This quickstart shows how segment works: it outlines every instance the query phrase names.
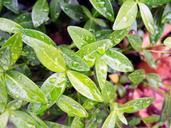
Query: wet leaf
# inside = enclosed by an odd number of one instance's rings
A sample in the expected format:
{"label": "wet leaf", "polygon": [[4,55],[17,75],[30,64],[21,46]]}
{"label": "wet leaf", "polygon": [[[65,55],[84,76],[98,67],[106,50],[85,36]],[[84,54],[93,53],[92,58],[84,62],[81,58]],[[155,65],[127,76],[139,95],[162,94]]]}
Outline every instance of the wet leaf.
{"label": "wet leaf", "polygon": [[67,70],[67,75],[69,79],[69,80],[74,88],[81,94],[89,99],[93,100],[94,101],[101,102],[103,101],[101,95],[101,94],[94,82],[89,78],[87,76],[77,72],[69,70],[68,72]]}
{"label": "wet leaf", "polygon": [[48,0],[37,0],[33,7],[32,12],[32,20],[34,27],[38,27],[45,22],[49,20],[48,13],[49,15],[49,7],[47,1]]}
{"label": "wet leaf", "polygon": [[60,4],[60,0],[51,0],[50,5],[50,16],[53,22],[55,22],[59,16],[61,12]]}
{"label": "wet leaf", "polygon": [[0,27],[1,25],[0,30],[10,33],[16,33],[20,31],[18,30],[22,28],[20,25],[13,21],[5,18],[0,18]]}
{"label": "wet leaf", "polygon": [[61,50],[65,60],[67,66],[71,69],[78,71],[89,71],[90,69],[88,65],[79,57],[81,56],[79,56],[74,52],[71,50],[64,47],[60,47],[60,51]]}
{"label": "wet leaf", "polygon": [[142,41],[140,37],[141,36],[135,35],[128,35],[127,38],[128,36],[128,40],[134,50],[139,52],[140,51],[142,50]]}
{"label": "wet leaf", "polygon": [[7,111],[3,113],[0,115],[0,128],[7,128],[8,119],[9,117],[9,113]]}
{"label": "wet leaf", "polygon": [[122,106],[121,105],[120,111],[122,112],[129,113],[133,113],[145,108],[146,108],[150,105],[151,105],[154,100],[155,99],[147,97],[145,98],[141,98],[129,101]]}
{"label": "wet leaf", "polygon": [[72,122],[71,127],[72,128],[85,128],[84,124],[83,123],[80,118],[76,117],[75,117]]}
{"label": "wet leaf", "polygon": [[19,7],[18,0],[3,0],[3,5],[8,9],[17,14],[19,13]]}
{"label": "wet leaf", "polygon": [[152,34],[154,34],[154,30],[155,32],[154,27],[154,22],[153,17],[149,8],[148,9],[148,5],[147,7],[146,5],[142,3],[138,3],[141,15],[143,21],[145,26],[146,26],[146,29]]}
{"label": "wet leaf", "polygon": [[24,75],[16,71],[8,71],[5,76],[5,81],[8,91],[8,93],[14,97],[15,98],[23,100],[29,102],[42,103],[46,103],[47,100],[45,96],[38,86],[28,78]]}
{"label": "wet leaf", "polygon": [[11,65],[11,55],[10,48],[8,47],[4,48],[1,48],[0,51],[0,71],[1,73],[9,69]]}
{"label": "wet leaf", "polygon": [[138,85],[139,84],[143,81],[145,77],[145,73],[143,69],[138,69],[140,70],[136,70],[130,74],[129,75],[128,77],[134,85]]}
{"label": "wet leaf", "polygon": [[146,78],[148,82],[149,86],[156,88],[160,87],[161,85],[162,87],[162,81],[159,75],[154,73],[150,73],[146,75]]}
{"label": "wet leaf", "polygon": [[131,26],[134,22],[135,21],[138,9],[137,7],[137,3],[132,0],[128,0],[124,2],[120,9],[118,13],[115,21],[113,27],[114,30],[119,30],[124,29]]}
{"label": "wet leaf", "polygon": [[112,112],[108,115],[110,116],[108,116],[103,124],[102,128],[115,128],[115,124],[117,119],[117,116],[115,111]]}
{"label": "wet leaf", "polygon": [[107,54],[104,54],[102,58],[103,58],[103,61],[113,69],[117,71],[124,72],[130,72],[134,70],[133,66],[132,64],[126,56],[119,52],[113,49],[109,49],[106,53]]}
{"label": "wet leaf", "polygon": [[64,73],[56,73],[54,74],[47,78],[47,79],[43,84],[41,87],[41,89],[46,96],[46,97],[48,101],[48,103],[47,104],[43,104],[33,103],[29,105],[29,110],[37,114],[38,114],[42,115],[46,109],[50,108],[53,104],[55,104],[60,96],[61,96],[65,89],[66,85],[66,77]]}
{"label": "wet leaf", "polygon": [[112,47],[112,44],[110,40],[108,39],[103,39],[105,40],[100,40],[93,43],[91,43],[87,45],[86,45],[80,49],[77,53],[91,68],[93,66],[97,58],[101,57],[108,49]]}
{"label": "wet leaf", "polygon": [[69,34],[71,37],[75,44],[79,49],[88,44],[96,41],[95,37],[92,33],[85,29],[80,27],[74,26],[69,26],[67,29],[69,33]]}
{"label": "wet leaf", "polygon": [[169,48],[171,48],[171,37],[169,37],[164,40],[164,44]]}
{"label": "wet leaf", "polygon": [[111,21],[115,20],[114,19],[114,14],[112,5],[110,0],[90,0],[91,3],[96,10],[102,15],[106,18],[110,20]]}
{"label": "wet leaf", "polygon": [[87,117],[88,115],[88,114],[84,108],[77,102],[71,98],[67,96],[63,95],[62,95],[57,102],[57,104],[61,110],[62,110],[68,114],[70,116]]}

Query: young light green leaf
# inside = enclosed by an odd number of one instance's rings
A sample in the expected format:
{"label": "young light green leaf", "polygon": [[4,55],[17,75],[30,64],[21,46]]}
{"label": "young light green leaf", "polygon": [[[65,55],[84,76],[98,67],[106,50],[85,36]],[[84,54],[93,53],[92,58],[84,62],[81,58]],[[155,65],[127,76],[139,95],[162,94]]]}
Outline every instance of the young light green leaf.
{"label": "young light green leaf", "polygon": [[47,1],[48,0],[37,0],[37,1],[33,7],[32,12],[32,21],[34,26],[37,27],[38,27],[45,22],[48,21],[49,17],[48,19],[49,9],[49,7]]}
{"label": "young light green leaf", "polygon": [[51,0],[50,5],[50,16],[53,22],[55,22],[59,16],[61,11],[60,4],[60,0]]}
{"label": "young light green leaf", "polygon": [[69,34],[77,47],[80,49],[82,47],[88,44],[96,41],[95,37],[92,33],[85,29],[80,27],[74,26],[69,26],[67,29],[69,33]]}
{"label": "young light green leaf", "polygon": [[145,108],[146,108],[150,105],[151,105],[154,100],[155,99],[151,98],[145,97],[147,98],[141,98],[129,101],[122,106],[121,105],[120,111],[122,112],[129,113],[133,113]]}
{"label": "young light green leaf", "polygon": [[117,116],[115,111],[112,112],[108,115],[110,116],[108,116],[103,124],[102,128],[115,128],[115,124],[117,119]]}
{"label": "young light green leaf", "polygon": [[67,70],[67,75],[70,81],[73,86],[79,93],[88,98],[94,101],[101,102],[104,100],[102,98],[100,92],[94,82],[89,78],[87,76],[77,72],[69,70],[68,72]]}
{"label": "young light green leaf", "polygon": [[46,122],[49,128],[69,128],[71,127],[67,126],[61,124],[48,121]]}
{"label": "young light green leaf", "polygon": [[0,113],[4,112],[7,102],[8,99],[7,94],[6,86],[4,80],[4,74],[1,74],[0,77]]}
{"label": "young light green leaf", "polygon": [[70,116],[85,117],[89,116],[88,115],[88,114],[84,108],[77,102],[71,98],[67,96],[63,95],[62,95],[57,102],[57,104],[59,107],[59,108],[65,112]]}
{"label": "young light green leaf", "polygon": [[110,40],[108,39],[103,39],[105,40],[100,40],[93,43],[91,43],[87,45],[86,45],[80,49],[77,53],[81,58],[83,58],[84,61],[91,67],[93,66],[97,58],[101,57],[108,49],[112,47],[112,44]]}
{"label": "young light green leaf", "polygon": [[5,18],[0,18],[0,27],[1,25],[0,30],[10,33],[16,33],[20,31],[18,30],[22,28],[20,25],[13,21]]}
{"label": "young light green leaf", "polygon": [[150,66],[154,68],[156,67],[155,61],[151,52],[147,50],[143,50],[144,54],[146,60],[149,65]]}
{"label": "young light green leaf", "polygon": [[129,78],[134,85],[138,85],[139,84],[143,81],[145,77],[145,73],[143,69],[138,69],[140,70],[135,70],[133,73],[129,74],[128,78]]}
{"label": "young light green leaf", "polygon": [[136,18],[137,12],[138,11],[137,4],[135,1],[132,0],[128,0],[124,2],[119,11],[113,26],[114,31],[115,30],[119,30],[124,29],[131,26],[134,22]]}
{"label": "young light green leaf", "polygon": [[16,99],[17,100],[10,101],[7,105],[7,109],[10,110],[16,110],[20,108],[22,106],[23,102],[24,101],[20,100]]}
{"label": "young light green leaf", "polygon": [[113,49],[109,49],[106,53],[107,54],[104,54],[102,58],[103,58],[103,61],[113,69],[117,71],[124,72],[130,72],[134,70],[133,66],[132,64],[126,56],[119,52]]}
{"label": "young light green leaf", "polygon": [[84,124],[83,123],[80,118],[76,117],[75,117],[72,122],[71,127],[72,128],[85,128]]}
{"label": "young light green leaf", "polygon": [[149,84],[149,86],[156,88],[160,87],[161,85],[162,87],[162,81],[159,75],[154,73],[150,73],[146,75],[146,78]]}
{"label": "young light green leaf", "polygon": [[33,103],[29,105],[29,110],[37,114],[38,114],[42,115],[46,109],[50,108],[53,104],[55,104],[60,96],[61,96],[65,89],[66,85],[66,75],[63,73],[56,73],[54,74],[49,77],[48,78],[43,84],[41,87],[41,89],[44,93],[45,94],[47,99],[48,99],[48,103],[47,104],[43,104]]}
{"label": "young light green leaf", "polygon": [[105,85],[106,80],[107,76],[107,72],[108,68],[107,64],[100,58],[98,58],[95,63],[95,68],[97,80],[99,85],[101,89],[102,90]]}
{"label": "young light green leaf", "polygon": [[80,58],[81,57],[74,53],[73,51],[69,49],[64,47],[60,47],[60,51],[61,50],[65,60],[67,66],[71,69],[78,71],[89,71],[90,69],[88,65]]}
{"label": "young light green leaf", "polygon": [[128,41],[129,41],[131,45],[134,50],[139,52],[140,51],[142,50],[142,41],[140,37],[141,36],[135,35],[128,35],[127,38],[128,36]]}
{"label": "young light green leaf", "polygon": [[23,38],[23,40],[25,43],[33,48],[35,52],[37,57],[42,64],[47,68],[52,71],[57,72],[61,72],[65,71],[65,62],[63,56],[61,55],[61,51],[57,48],[42,41],[34,38],[32,38],[28,36],[24,35]]}
{"label": "young light green leaf", "polygon": [[160,120],[160,116],[158,115],[150,115],[152,116],[145,117],[142,119],[145,124],[151,123],[155,123],[159,121]]}
{"label": "young light green leaf", "polygon": [[154,29],[154,22],[153,17],[149,8],[148,9],[148,5],[147,7],[146,5],[142,3],[138,3],[141,15],[143,21],[145,26],[146,26],[146,29],[152,34],[153,34],[155,30]]}
{"label": "young light green leaf", "polygon": [[171,37],[169,37],[164,40],[164,45],[165,45],[169,48],[171,48]]}
{"label": "young light green leaf", "polygon": [[169,3],[165,6],[162,16],[162,22],[163,24],[167,23],[171,23],[171,3]]}
{"label": "young light green leaf", "polygon": [[126,125],[128,124],[128,123],[123,113],[119,111],[115,112],[117,113],[117,116],[120,121]]}
{"label": "young light green leaf", "polygon": [[47,100],[44,94],[36,84],[24,75],[16,71],[8,71],[5,76],[5,81],[9,94],[13,96],[15,98],[23,100],[28,102],[41,103],[46,103],[47,101]]}
{"label": "young light green leaf", "polygon": [[0,115],[0,128],[7,128],[7,126],[9,115],[8,111],[5,112]]}
{"label": "young light green leaf", "polygon": [[3,0],[3,5],[8,9],[17,14],[19,13],[19,7],[18,0]]}
{"label": "young light green leaf", "polygon": [[114,19],[114,13],[112,5],[110,0],[90,0],[91,3],[96,10],[102,15],[106,18],[110,20],[111,21],[115,20]]}
{"label": "young light green leaf", "polygon": [[115,46],[121,42],[125,37],[128,33],[129,29],[128,28],[121,30],[117,30],[111,33],[108,38],[112,41],[113,45],[114,46]]}

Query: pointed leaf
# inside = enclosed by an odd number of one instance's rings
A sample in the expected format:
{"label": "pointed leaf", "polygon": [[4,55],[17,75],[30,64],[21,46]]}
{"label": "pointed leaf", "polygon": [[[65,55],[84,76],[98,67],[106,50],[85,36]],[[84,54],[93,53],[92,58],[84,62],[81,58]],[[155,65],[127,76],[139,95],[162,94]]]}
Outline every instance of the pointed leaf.
{"label": "pointed leaf", "polygon": [[117,114],[118,119],[123,123],[126,125],[128,124],[127,120],[126,119],[122,112],[118,111]]}
{"label": "pointed leaf", "polygon": [[63,95],[62,95],[57,102],[57,104],[61,110],[62,110],[68,114],[70,116],[87,117],[88,115],[88,114],[84,108],[77,102],[71,98],[67,96]]}
{"label": "pointed leaf", "polygon": [[108,115],[110,116],[108,116],[103,124],[102,128],[115,128],[115,124],[117,119],[117,116],[115,111],[112,112]]}
{"label": "pointed leaf", "polygon": [[124,72],[130,72],[134,70],[134,69],[132,64],[126,56],[119,52],[113,49],[111,49],[107,51],[106,54],[102,57],[104,62],[108,65],[113,69],[117,71]]}
{"label": "pointed leaf", "polygon": [[41,103],[45,103],[47,100],[45,96],[38,86],[28,78],[24,75],[16,71],[8,71],[5,76],[5,80],[6,84],[9,94],[13,96],[15,98],[23,100],[29,102]]}
{"label": "pointed leaf", "polygon": [[129,41],[132,47],[135,51],[141,51],[142,49],[142,41],[140,37],[141,36],[135,35],[128,35],[130,36],[126,36],[128,37],[128,41]]}
{"label": "pointed leaf", "polygon": [[75,117],[72,122],[71,127],[72,128],[85,128],[84,124],[83,123],[80,118],[76,117]]}
{"label": "pointed leaf", "polygon": [[164,44],[169,48],[171,48],[171,37],[169,37],[164,40]]}
{"label": "pointed leaf", "polygon": [[37,1],[33,7],[32,12],[32,21],[34,26],[37,27],[38,27],[45,22],[48,21],[49,17],[48,19],[49,9],[49,7],[47,1],[48,0],[37,0]]}
{"label": "pointed leaf", "polygon": [[9,113],[7,112],[5,112],[1,114],[0,117],[0,128],[7,128],[8,119],[9,117]]}
{"label": "pointed leaf", "polygon": [[96,41],[98,42],[91,43],[87,45],[86,45],[80,49],[77,53],[81,58],[83,58],[84,61],[91,67],[93,66],[97,58],[98,58],[104,54],[108,49],[112,47],[112,44],[110,40],[108,39],[103,39],[105,40]]}
{"label": "pointed leaf", "polygon": [[61,124],[48,121],[46,122],[49,128],[69,128],[71,127],[67,126]]}
{"label": "pointed leaf", "polygon": [[113,26],[114,31],[115,30],[120,30],[131,26],[134,22],[135,21],[138,9],[137,7],[137,3],[132,0],[128,0],[124,2],[119,11]]}
{"label": "pointed leaf", "polygon": [[138,3],[140,10],[141,16],[145,26],[146,26],[146,29],[152,34],[153,34],[155,30],[154,29],[154,22],[153,17],[149,8],[148,9],[148,5],[147,7],[146,5],[142,3]]}
{"label": "pointed leaf", "polygon": [[50,5],[50,16],[53,22],[55,22],[59,16],[61,12],[60,4],[60,0],[51,0]]}
{"label": "pointed leaf", "polygon": [[23,104],[23,101],[21,100],[12,100],[14,101],[10,101],[7,105],[7,109],[10,110],[16,110],[20,108]]}
{"label": "pointed leaf", "polygon": [[18,0],[4,0],[3,3],[4,6],[8,9],[17,14],[19,13],[19,7]]}
{"label": "pointed leaf", "polygon": [[70,81],[73,86],[79,93],[88,98],[94,101],[101,102],[102,100],[102,98],[100,92],[94,82],[89,78],[87,76],[77,72],[69,70],[68,72],[67,70],[67,75]]}
{"label": "pointed leaf", "polygon": [[43,114],[45,110],[49,108],[54,104],[55,104],[60,96],[61,96],[65,89],[66,85],[66,75],[63,73],[56,73],[54,74],[49,77],[48,78],[43,84],[41,87],[41,89],[44,93],[45,94],[47,99],[48,99],[48,103],[47,104],[43,104],[33,103],[29,105],[29,110],[37,114]]}
{"label": "pointed leaf", "polygon": [[64,47],[60,47],[60,51],[61,50],[65,60],[67,66],[71,69],[79,71],[89,71],[90,69],[88,65],[81,59],[81,57],[76,54],[76,53],[69,49]]}
{"label": "pointed leaf", "polygon": [[90,0],[91,3],[96,10],[102,15],[106,18],[110,20],[111,21],[115,20],[114,19],[114,14],[112,5],[110,1],[111,0]]}
{"label": "pointed leaf", "polygon": [[13,21],[5,18],[0,18],[0,27],[1,25],[0,30],[10,33],[15,33],[20,31],[18,30],[22,28],[20,25]]}
{"label": "pointed leaf", "polygon": [[147,79],[149,86],[154,87],[152,88],[157,88],[162,86],[162,81],[159,75],[154,73],[150,73],[146,75],[146,79]]}
{"label": "pointed leaf", "polygon": [[71,37],[76,46],[80,49],[82,47],[88,44],[96,41],[95,37],[92,33],[87,30],[86,29],[75,26],[69,26],[67,29],[69,33],[69,34]]}

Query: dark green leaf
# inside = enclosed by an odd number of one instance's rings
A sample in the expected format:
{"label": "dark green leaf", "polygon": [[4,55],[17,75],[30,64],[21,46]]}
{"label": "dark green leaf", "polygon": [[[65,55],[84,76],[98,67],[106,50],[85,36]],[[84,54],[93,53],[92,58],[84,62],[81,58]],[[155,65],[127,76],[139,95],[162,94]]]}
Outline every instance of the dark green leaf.
{"label": "dark green leaf", "polygon": [[32,12],[32,21],[34,26],[37,27],[38,27],[45,22],[48,21],[49,17],[48,19],[49,9],[49,7],[47,1],[48,0],[37,0],[37,1],[33,7]]}
{"label": "dark green leaf", "polygon": [[131,45],[134,50],[139,52],[140,51],[142,50],[142,41],[140,37],[141,36],[135,35],[128,35],[127,38],[128,36],[128,41],[129,41]]}
{"label": "dark green leaf", "polygon": [[133,66],[132,64],[126,56],[119,52],[113,49],[109,49],[106,53],[107,54],[104,54],[102,58],[103,58],[103,61],[113,69],[117,71],[126,72],[130,72],[134,70]]}
{"label": "dark green leaf", "polygon": [[110,116],[108,116],[103,124],[102,128],[115,128],[115,124],[117,119],[117,116],[115,111],[112,112],[108,115]]}
{"label": "dark green leaf", "polygon": [[171,37],[169,37],[164,40],[164,44],[169,48],[171,48]]}
{"label": "dark green leaf", "polygon": [[159,75],[154,73],[150,73],[146,75],[146,78],[148,82],[149,86],[156,88],[160,87],[161,85],[162,87],[162,81]]}
{"label": "dark green leaf", "polygon": [[157,6],[168,3],[169,2],[171,1],[169,0],[139,0],[139,1],[144,3],[150,6]]}
{"label": "dark green leaf", "polygon": [[13,21],[5,18],[0,18],[0,27],[1,25],[0,30],[10,33],[15,33],[20,31],[18,30],[22,28],[20,25]]}
{"label": "dark green leaf", "polygon": [[88,44],[96,41],[95,37],[92,33],[87,30],[86,29],[74,26],[69,26],[67,29],[72,39],[77,47],[80,48]]}
{"label": "dark green leaf", "polygon": [[42,104],[34,103],[33,105],[33,103],[29,105],[29,110],[37,114],[43,114],[46,109],[47,109],[57,102],[58,98],[61,96],[65,89],[66,85],[66,77],[64,73],[56,73],[52,75],[42,84],[41,89],[44,93],[45,94],[47,99],[48,99],[48,103],[46,104]]}
{"label": "dark green leaf", "polygon": [[8,119],[9,117],[9,113],[7,111],[3,113],[0,115],[0,128],[7,128]]}
{"label": "dark green leaf", "polygon": [[51,0],[50,5],[50,15],[53,22],[55,22],[59,16],[61,11],[60,4],[60,0]]}
{"label": "dark green leaf", "polygon": [[148,5],[147,7],[146,5],[142,3],[138,3],[141,15],[143,21],[145,26],[146,26],[146,29],[152,34],[154,34],[154,30],[155,32],[154,27],[154,22],[153,17],[149,8],[148,9]]}
{"label": "dark green leaf", "polygon": [[90,0],[91,3],[96,10],[102,15],[106,18],[110,20],[111,21],[115,20],[114,19],[114,14],[112,5],[110,0]]}
{"label": "dark green leaf", "polygon": [[10,48],[8,47],[4,48],[1,48],[0,51],[0,71],[1,73],[9,69],[11,65],[11,55]]}
{"label": "dark green leaf", "polygon": [[137,12],[138,11],[137,4],[135,1],[131,0],[128,0],[124,2],[120,9],[118,13],[115,21],[113,27],[114,30],[119,30],[124,29],[131,26],[134,22],[136,18]]}
{"label": "dark green leaf", "polygon": [[102,102],[103,101],[101,96],[100,92],[94,82],[89,78],[87,76],[77,72],[73,71],[67,71],[67,75],[70,81],[73,86],[79,93],[88,98],[94,101]]}
{"label": "dark green leaf", "polygon": [[80,49],[77,53],[81,58],[83,58],[84,61],[91,67],[93,66],[97,58],[98,58],[104,54],[108,49],[112,47],[112,44],[110,40],[108,39],[103,39],[105,40],[96,41],[98,42],[91,43],[87,45],[86,45]]}
{"label": "dark green leaf", "polygon": [[62,95],[57,102],[57,104],[61,110],[62,110],[68,114],[70,116],[87,117],[88,115],[88,114],[84,108],[77,102],[71,98],[67,96],[63,95]]}
{"label": "dark green leaf", "polygon": [[15,98],[30,102],[41,103],[46,103],[47,101],[46,97],[45,96],[38,86],[28,78],[24,75],[16,71],[8,71],[5,76],[5,80],[6,84],[9,94],[13,96]]}
{"label": "dark green leaf", "polygon": [[76,54],[71,50],[64,47],[60,47],[60,51],[61,50],[65,60],[67,66],[71,69],[79,71],[89,71],[90,69],[88,65]]}
{"label": "dark green leaf", "polygon": [[15,13],[19,13],[19,7],[18,0],[3,0],[3,5],[8,9]]}
{"label": "dark green leaf", "polygon": [[46,122],[49,128],[71,128],[69,126],[65,126],[61,124],[51,122],[47,121],[49,122]]}

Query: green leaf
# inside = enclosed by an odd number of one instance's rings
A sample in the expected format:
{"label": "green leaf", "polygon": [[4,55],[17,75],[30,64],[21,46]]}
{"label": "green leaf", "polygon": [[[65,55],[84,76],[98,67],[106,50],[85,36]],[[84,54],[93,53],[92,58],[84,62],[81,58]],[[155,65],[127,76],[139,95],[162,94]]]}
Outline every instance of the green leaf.
{"label": "green leaf", "polygon": [[41,87],[41,89],[46,96],[46,97],[48,101],[48,103],[47,104],[43,104],[33,103],[29,105],[29,110],[37,114],[38,114],[42,115],[46,109],[50,108],[53,104],[55,104],[64,91],[66,86],[66,75],[63,73],[56,73],[54,74],[47,78],[47,79],[43,84]]}
{"label": "green leaf", "polygon": [[128,33],[129,31],[128,27],[127,29],[119,30],[117,30],[113,32],[109,35],[109,39],[112,41],[113,45],[114,46],[115,46],[121,42],[125,37]]}
{"label": "green leaf", "polygon": [[7,128],[8,119],[9,117],[9,113],[7,111],[3,113],[0,115],[0,128]]}
{"label": "green leaf", "polygon": [[23,104],[23,101],[21,100],[15,99],[17,100],[10,101],[7,105],[7,109],[10,110],[16,110],[20,108]]}
{"label": "green leaf", "polygon": [[69,26],[67,29],[69,33],[69,34],[77,47],[80,49],[82,47],[88,44],[96,41],[95,37],[92,33],[85,29],[80,27],[74,26]]}
{"label": "green leaf", "polygon": [[171,3],[168,3],[165,7],[163,12],[162,19],[162,23],[171,23]]}
{"label": "green leaf", "polygon": [[128,35],[127,38],[128,36],[128,41],[129,41],[131,45],[134,50],[139,52],[140,51],[142,50],[142,41],[140,37],[141,36],[135,35]]}
{"label": "green leaf", "polygon": [[134,85],[138,85],[139,84],[143,81],[145,77],[145,73],[143,69],[138,69],[140,70],[135,70],[133,73],[129,74],[128,78],[129,78]]}
{"label": "green leaf", "polygon": [[107,65],[101,58],[98,58],[95,63],[95,68],[97,80],[99,85],[101,89],[102,90],[105,85],[105,84],[107,77],[108,66]]}
{"label": "green leaf", "polygon": [[106,18],[110,20],[111,21],[115,20],[114,19],[114,14],[112,5],[110,0],[90,0],[91,3],[96,10],[102,15]]}
{"label": "green leaf", "polygon": [[18,0],[3,0],[3,5],[8,9],[17,14],[19,13],[19,7]]}
{"label": "green leaf", "polygon": [[168,3],[169,2],[171,1],[169,0],[140,0],[138,1],[146,4],[150,6],[157,6]]}
{"label": "green leaf", "polygon": [[56,123],[47,121],[48,122],[46,122],[49,128],[71,128],[69,126],[65,126],[61,124]]}
{"label": "green leaf", "polygon": [[9,118],[12,123],[18,128],[36,128],[34,127],[39,128],[49,128],[46,126],[42,125],[38,122],[37,121],[37,120],[25,112],[21,111],[11,111],[10,114],[10,118]]}
{"label": "green leaf", "polygon": [[135,21],[138,9],[137,7],[137,3],[132,0],[128,0],[124,2],[119,11],[113,26],[114,31],[115,30],[119,30],[124,29],[131,26],[134,22]]}
{"label": "green leaf", "polygon": [[155,32],[154,27],[154,22],[153,17],[149,8],[148,9],[148,5],[147,7],[146,5],[142,3],[138,3],[141,15],[143,21],[145,26],[146,26],[146,29],[152,34],[154,34],[154,30]]}
{"label": "green leaf", "polygon": [[25,43],[33,48],[35,52],[37,57],[42,64],[48,69],[54,72],[61,72],[65,71],[65,62],[63,56],[61,55],[61,51],[57,48],[42,41],[34,38],[32,38],[28,36],[24,35],[23,38],[23,40]]}
{"label": "green leaf", "polygon": [[45,22],[49,20],[48,16],[49,12],[49,7],[47,1],[48,0],[37,0],[37,1],[33,7],[32,12],[32,21],[34,26],[37,27],[38,27]]}
{"label": "green leaf", "polygon": [[47,101],[47,100],[45,96],[38,86],[28,78],[24,75],[16,71],[8,71],[5,76],[5,80],[6,84],[9,94],[13,96],[15,98],[23,100],[29,102],[42,103],[46,103]]}
{"label": "green leaf", "polygon": [[142,51],[144,52],[144,55],[146,60],[149,65],[150,66],[154,68],[156,67],[155,61],[151,52],[147,50]]}
{"label": "green leaf", "polygon": [[67,66],[71,69],[78,71],[89,71],[90,69],[88,65],[80,58],[81,57],[76,54],[76,53],[69,49],[64,47],[60,47],[60,51],[61,50],[65,60]]}
{"label": "green leaf", "polygon": [[83,123],[80,118],[76,117],[75,117],[72,122],[71,127],[72,128],[85,128],[84,124]]}
{"label": "green leaf", "polygon": [[22,52],[22,45],[23,47],[22,40],[22,34],[21,33],[17,33],[15,34],[6,41],[2,46],[2,48],[4,48],[9,47],[11,55],[11,60],[10,61],[11,65],[15,64],[15,63],[18,59],[20,56]]}
{"label": "green leaf", "polygon": [[126,56],[119,52],[113,49],[109,49],[106,53],[107,54],[104,54],[102,58],[103,58],[103,61],[113,69],[117,71],[124,72],[130,72],[134,70],[133,66],[132,64]]}
{"label": "green leaf", "polygon": [[122,112],[129,113],[133,113],[145,108],[146,108],[150,105],[151,105],[154,100],[155,99],[151,98],[145,97],[147,98],[141,98],[129,101],[123,105],[121,106],[120,111]]}
{"label": "green leaf", "polygon": [[164,40],[164,45],[165,45],[169,48],[171,48],[171,37],[169,37]]}
{"label": "green leaf", "polygon": [[154,123],[159,121],[160,120],[160,116],[158,115],[153,115],[146,117],[142,119],[145,124],[150,123]]}
{"label": "green leaf", "polygon": [[115,124],[117,119],[117,116],[115,111],[112,112],[108,115],[110,116],[108,116],[103,124],[102,128],[115,128]]}
{"label": "green leaf", "polygon": [[84,108],[77,102],[71,98],[67,96],[63,95],[62,95],[57,102],[57,104],[61,110],[62,110],[68,114],[70,116],[87,117],[88,115],[88,114]]}
{"label": "green leaf", "polygon": [[119,111],[118,110],[117,115],[118,119],[123,123],[126,125],[128,125],[128,123],[123,113]]}
{"label": "green leaf", "polygon": [[59,16],[61,12],[60,4],[60,0],[51,0],[50,5],[50,16],[53,22],[55,22]]}
{"label": "green leaf", "polygon": [[[4,76],[5,75],[1,74],[0,79],[0,113],[4,112],[7,102],[8,99],[7,94],[6,86],[4,82]],[[1,123],[0,122],[0,124],[1,124]]]}
{"label": "green leaf", "polygon": [[77,72],[69,70],[68,72],[67,70],[67,75],[69,79],[69,80],[73,86],[79,93],[88,98],[94,101],[101,102],[103,101],[101,96],[100,92],[94,82],[89,78],[87,76]]}
{"label": "green leaf", "polygon": [[0,18],[0,27],[1,25],[0,30],[10,33],[16,33],[20,31],[18,30],[22,28],[20,25],[13,21],[5,18]]}
{"label": "green leaf", "polygon": [[162,87],[162,81],[159,75],[154,73],[150,73],[146,75],[146,78],[148,82],[149,86],[156,88],[160,87],[161,85]]}
{"label": "green leaf", "polygon": [[80,49],[77,53],[91,68],[93,66],[97,58],[101,57],[108,49],[112,47],[112,44],[110,40],[109,39],[105,39],[103,40],[97,41],[93,43],[91,43],[87,45],[86,45]]}

